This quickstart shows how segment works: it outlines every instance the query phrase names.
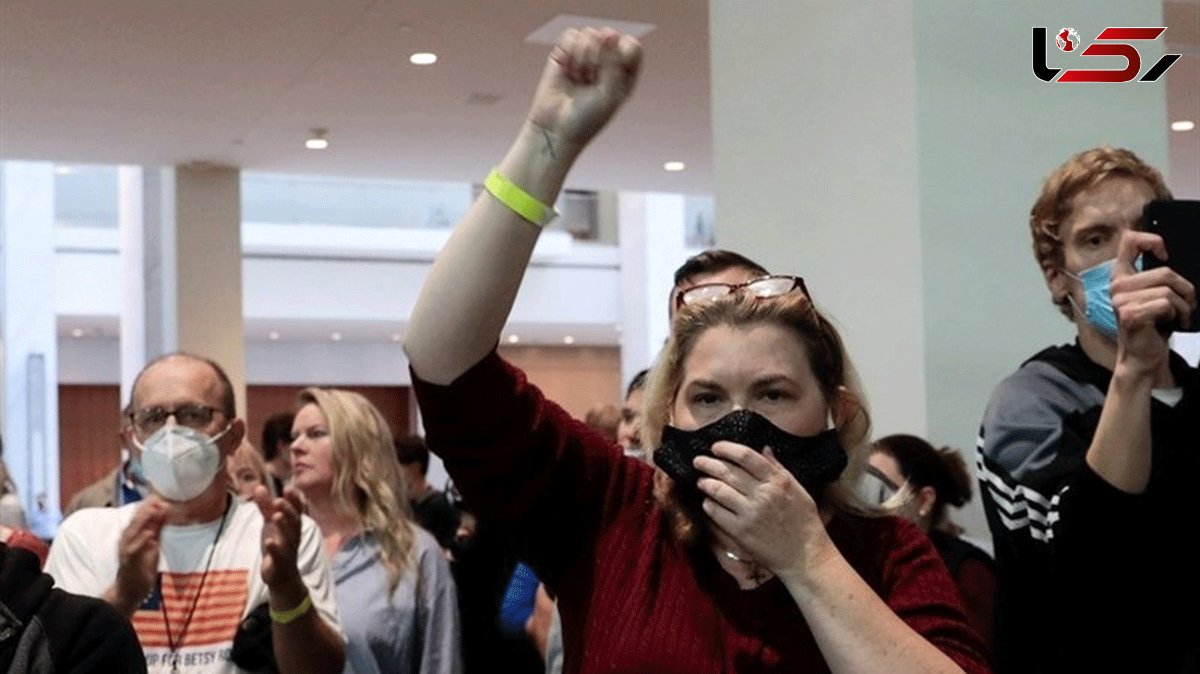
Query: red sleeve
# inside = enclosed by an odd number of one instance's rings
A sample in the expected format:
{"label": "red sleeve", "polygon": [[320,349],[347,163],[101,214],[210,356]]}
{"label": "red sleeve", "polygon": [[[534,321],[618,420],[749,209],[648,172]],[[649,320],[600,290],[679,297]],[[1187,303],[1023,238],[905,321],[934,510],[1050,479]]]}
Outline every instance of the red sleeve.
{"label": "red sleeve", "polygon": [[588,549],[603,526],[621,507],[647,492],[652,472],[648,465],[622,455],[619,449],[544,397],[539,389],[528,382],[523,372],[502,360],[494,351],[449,385],[442,386],[423,381],[413,372],[412,378],[430,450],[440,456],[472,513],[508,528],[540,577],[551,582],[563,566]]}
{"label": "red sleeve", "polygon": [[24,549],[33,553],[39,558],[39,568],[44,567],[49,551],[49,546],[39,538],[30,532],[22,529],[12,529],[12,532],[8,539],[5,543],[11,547]]}
{"label": "red sleeve", "polygon": [[993,648],[996,583],[995,573],[990,565],[978,559],[967,558],[960,564],[956,580],[972,625],[983,639],[989,650]]}
{"label": "red sleeve", "polygon": [[989,672],[986,647],[968,622],[956,587],[934,546],[915,524],[893,517],[876,519],[879,525],[893,524],[891,541],[879,540],[886,551],[880,589],[882,598],[903,621],[946,654],[968,674]]}

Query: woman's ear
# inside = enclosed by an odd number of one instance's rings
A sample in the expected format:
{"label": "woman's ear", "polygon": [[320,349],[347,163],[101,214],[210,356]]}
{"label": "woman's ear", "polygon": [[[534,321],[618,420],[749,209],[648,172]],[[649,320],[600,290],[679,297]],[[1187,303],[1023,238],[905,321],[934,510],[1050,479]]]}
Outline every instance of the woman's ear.
{"label": "woman's ear", "polygon": [[857,397],[844,386],[838,386],[835,390],[830,406],[831,413],[835,427],[840,429],[849,424],[858,413],[861,407]]}
{"label": "woman's ear", "polygon": [[916,492],[915,499],[918,516],[922,518],[926,518],[930,516],[936,501],[937,493],[933,487],[928,485],[921,488]]}

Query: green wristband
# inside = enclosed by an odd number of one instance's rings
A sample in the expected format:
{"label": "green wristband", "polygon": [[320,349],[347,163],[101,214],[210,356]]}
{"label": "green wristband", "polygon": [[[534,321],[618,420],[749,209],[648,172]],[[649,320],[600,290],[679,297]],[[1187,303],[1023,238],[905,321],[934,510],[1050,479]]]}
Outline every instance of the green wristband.
{"label": "green wristband", "polygon": [[498,171],[494,169],[487,176],[484,183],[484,188],[495,198],[525,220],[540,227],[544,227],[560,214],[557,210],[543,203],[512,182]]}
{"label": "green wristband", "polygon": [[289,624],[305,614],[312,608],[312,603],[311,594],[307,594],[302,602],[294,608],[286,611],[277,611],[273,609],[269,609],[269,616],[273,622],[281,624]]}

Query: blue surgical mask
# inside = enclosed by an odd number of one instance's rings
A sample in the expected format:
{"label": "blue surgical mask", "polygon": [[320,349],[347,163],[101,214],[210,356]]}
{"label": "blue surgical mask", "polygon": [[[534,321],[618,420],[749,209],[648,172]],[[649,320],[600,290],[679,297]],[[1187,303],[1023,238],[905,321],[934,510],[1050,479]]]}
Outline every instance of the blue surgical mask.
{"label": "blue surgical mask", "polygon": [[[1078,276],[1065,269],[1061,270],[1064,274],[1080,283],[1084,291],[1085,303],[1083,314],[1090,325],[1102,334],[1112,340],[1117,339],[1118,325],[1117,319],[1112,303],[1110,289],[1112,268],[1117,259],[1114,258],[1084,270]],[[1142,271],[1142,259],[1139,255],[1134,264],[1136,271]],[[1079,308],[1070,294],[1068,300],[1078,313]]]}

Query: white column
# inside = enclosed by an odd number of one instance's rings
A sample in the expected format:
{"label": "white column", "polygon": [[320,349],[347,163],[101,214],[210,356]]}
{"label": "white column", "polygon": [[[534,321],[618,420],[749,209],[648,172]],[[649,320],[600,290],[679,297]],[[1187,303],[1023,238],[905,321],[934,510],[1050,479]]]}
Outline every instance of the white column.
{"label": "white column", "polygon": [[179,167],[169,169],[125,167],[121,173],[122,315],[122,400],[127,400],[133,378],[147,361],[177,349],[209,358],[220,364],[233,382],[240,415],[245,413],[245,351],[243,330],[240,172],[230,167]]}
{"label": "white column", "polygon": [[31,512],[36,494],[45,492],[53,509],[59,506],[59,461],[57,393],[57,352],[54,283],[54,168],[50,162],[0,162],[0,251],[4,276],[0,285],[3,310],[4,415],[3,420],[4,459],[27,512]]}
{"label": "white column", "polygon": [[145,168],[138,166],[123,166],[119,168],[118,190],[121,285],[120,345],[121,353],[121,404],[129,402],[133,380],[144,364],[153,358],[178,349],[175,321],[175,260],[174,169]]}
{"label": "white column", "polygon": [[710,5],[716,220],[716,245],[748,255],[773,272],[803,276],[817,304],[834,317],[867,388],[877,429],[924,433],[926,416],[923,306],[917,170],[916,95],[912,2],[866,3],[755,2],[753,12],[740,2],[714,0]]}
{"label": "white column", "polygon": [[623,192],[618,195],[619,237],[621,257],[622,329],[621,339],[622,381],[626,385],[637,372],[650,366],[662,347],[669,333],[668,306],[674,271],[686,258],[684,196],[672,194]]}

